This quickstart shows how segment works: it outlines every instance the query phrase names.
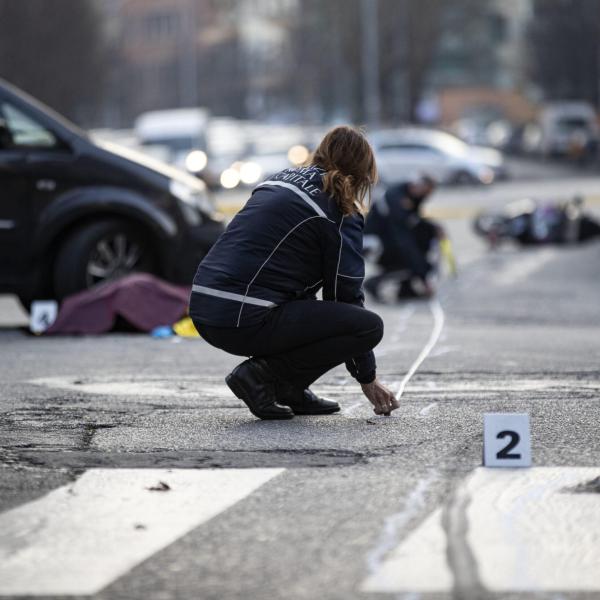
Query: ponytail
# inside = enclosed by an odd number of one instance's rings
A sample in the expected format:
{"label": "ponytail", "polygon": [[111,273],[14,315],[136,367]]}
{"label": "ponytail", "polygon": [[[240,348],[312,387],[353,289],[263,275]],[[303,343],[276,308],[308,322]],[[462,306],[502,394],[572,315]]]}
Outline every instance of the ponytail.
{"label": "ponytail", "polygon": [[326,134],[309,162],[324,169],[323,184],[324,191],[334,198],[341,212],[345,215],[356,213],[366,213],[370,204],[370,196],[371,186],[377,181],[377,172],[373,152],[363,133],[358,130],[348,126],[341,126],[333,129]]}
{"label": "ponytail", "polygon": [[327,171],[323,177],[323,186],[325,191],[335,198],[339,208],[345,216],[357,211],[356,203],[357,204],[355,185],[353,175],[345,175],[337,169]]}

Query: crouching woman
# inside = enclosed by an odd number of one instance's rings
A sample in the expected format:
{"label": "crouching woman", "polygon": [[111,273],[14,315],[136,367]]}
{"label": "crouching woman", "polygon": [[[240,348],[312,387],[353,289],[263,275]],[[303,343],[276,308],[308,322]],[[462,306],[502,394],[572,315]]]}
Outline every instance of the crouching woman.
{"label": "crouching woman", "polygon": [[[326,134],[306,167],[286,169],[256,187],[250,198],[200,264],[194,279],[190,304],[190,314],[198,331],[208,343],[231,354],[250,357],[235,368],[226,378],[227,386],[260,419],[290,419],[296,414],[309,415],[334,413],[340,408],[337,402],[318,397],[308,387],[325,373],[343,362],[378,414],[388,414],[399,406],[394,395],[377,380],[373,350],[383,336],[383,323],[379,316],[363,307],[364,262],[362,256],[362,231],[371,188],[377,176],[372,149],[362,133],[352,127],[337,127]],[[317,300],[316,294],[321,288],[323,300]]]}

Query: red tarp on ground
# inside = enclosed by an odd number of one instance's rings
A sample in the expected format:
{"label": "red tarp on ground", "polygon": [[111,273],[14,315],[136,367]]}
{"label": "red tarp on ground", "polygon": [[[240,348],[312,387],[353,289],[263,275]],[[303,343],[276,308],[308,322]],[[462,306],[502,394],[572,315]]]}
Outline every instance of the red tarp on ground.
{"label": "red tarp on ground", "polygon": [[45,334],[97,334],[109,331],[113,328],[118,317],[123,318],[128,323],[140,331],[148,332],[160,325],[171,325],[187,314],[190,288],[172,285],[149,274],[140,273],[130,275],[120,279],[102,284],[67,297],[62,303],[56,320]]}

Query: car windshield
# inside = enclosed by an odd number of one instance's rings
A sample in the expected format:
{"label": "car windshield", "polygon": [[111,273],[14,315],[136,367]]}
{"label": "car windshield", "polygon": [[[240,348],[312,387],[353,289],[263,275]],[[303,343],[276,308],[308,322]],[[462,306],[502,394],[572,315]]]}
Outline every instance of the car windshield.
{"label": "car windshield", "polygon": [[558,125],[561,130],[567,131],[575,129],[586,129],[588,126],[588,121],[581,117],[570,117],[568,118],[563,118],[558,121]]}

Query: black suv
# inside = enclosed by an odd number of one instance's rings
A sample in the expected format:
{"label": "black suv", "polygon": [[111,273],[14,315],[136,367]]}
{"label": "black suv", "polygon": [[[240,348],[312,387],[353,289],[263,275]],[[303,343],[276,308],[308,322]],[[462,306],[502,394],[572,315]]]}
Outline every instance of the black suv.
{"label": "black suv", "polygon": [[222,217],[215,210],[201,181],[180,171],[125,148],[93,140],[84,132],[12,85],[0,79],[0,293],[16,293],[26,307],[35,298],[60,298],[98,283],[134,271],[150,272],[175,283],[190,284],[197,264],[224,229]]}

